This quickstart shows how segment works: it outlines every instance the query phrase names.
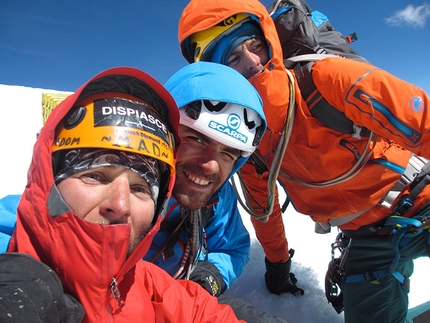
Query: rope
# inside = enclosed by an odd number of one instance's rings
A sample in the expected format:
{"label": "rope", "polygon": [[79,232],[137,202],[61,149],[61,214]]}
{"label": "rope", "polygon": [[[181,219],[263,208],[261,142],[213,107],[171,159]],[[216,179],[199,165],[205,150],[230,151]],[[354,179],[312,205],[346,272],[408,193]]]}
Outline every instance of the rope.
{"label": "rope", "polygon": [[244,194],[245,204],[239,196],[234,178],[234,177],[231,178],[234,188],[238,196],[238,200],[245,211],[262,222],[267,222],[268,219],[273,210],[276,187],[277,180],[284,155],[292,132],[295,108],[295,81],[291,72],[287,68],[286,70],[289,80],[289,86],[290,90],[289,95],[289,101],[288,112],[284,129],[280,139],[280,144],[277,148],[272,165],[271,164],[268,182],[268,195],[266,207],[262,208],[263,214],[259,214],[250,204],[246,193],[248,190],[244,185],[242,180],[240,180],[240,185]]}
{"label": "rope", "polygon": [[371,156],[374,149],[376,146],[375,144],[366,156],[365,152],[369,149],[369,147],[373,137],[375,142],[377,137],[373,132],[371,132],[368,140],[362,154],[355,164],[346,172],[342,174],[337,177],[327,181],[321,182],[307,182],[291,177],[287,174],[283,172],[282,175],[289,180],[302,185],[310,187],[327,187],[339,184],[347,181],[355,177],[366,164]]}
{"label": "rope", "polygon": [[199,249],[199,243],[200,239],[199,233],[201,229],[200,227],[201,217],[201,209],[190,211],[190,225],[189,236],[180,264],[179,268],[176,273],[172,277],[175,279],[188,279],[193,271],[197,262],[198,255]]}

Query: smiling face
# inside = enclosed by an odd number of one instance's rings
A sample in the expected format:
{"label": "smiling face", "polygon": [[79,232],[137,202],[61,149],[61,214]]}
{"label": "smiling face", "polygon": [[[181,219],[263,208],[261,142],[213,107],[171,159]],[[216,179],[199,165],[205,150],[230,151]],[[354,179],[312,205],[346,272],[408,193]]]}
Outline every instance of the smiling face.
{"label": "smiling face", "polygon": [[222,144],[184,125],[180,125],[179,131],[182,141],[176,163],[176,180],[172,195],[181,205],[193,210],[198,209],[204,206],[218,189],[222,186],[229,176],[236,161],[240,155],[240,151]]}
{"label": "smiling face", "polygon": [[58,189],[65,201],[78,217],[93,223],[109,225],[120,224],[127,224],[131,225],[131,231],[128,255],[132,252],[149,230],[154,214],[154,203],[148,183],[134,171],[120,166],[110,166],[108,167],[99,167],[87,170],[73,175],[65,179],[57,185]]}

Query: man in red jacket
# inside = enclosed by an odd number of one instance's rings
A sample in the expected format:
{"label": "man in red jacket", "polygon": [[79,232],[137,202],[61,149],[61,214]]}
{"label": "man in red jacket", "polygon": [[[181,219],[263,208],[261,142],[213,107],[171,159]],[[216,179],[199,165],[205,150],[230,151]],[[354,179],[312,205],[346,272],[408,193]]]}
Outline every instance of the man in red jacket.
{"label": "man in red jacket", "polygon": [[[311,216],[315,222],[339,227],[343,233],[336,245],[343,251],[341,261],[334,263],[333,273],[339,273],[340,277],[330,277],[330,283],[339,283],[342,287],[344,302],[337,309],[345,308],[346,322],[403,322],[406,318],[408,281],[413,269],[413,259],[429,255],[428,215],[425,206],[430,201],[430,177],[427,166],[420,170],[430,156],[430,118],[428,108],[430,100],[424,91],[370,64],[337,57],[322,57],[310,66],[310,77],[316,88],[314,92],[320,95],[315,101],[305,99],[297,80],[303,75],[285,69],[282,49],[274,23],[266,9],[259,1],[221,0],[210,1],[192,0],[184,10],[179,22],[178,36],[183,54],[189,63],[202,60],[230,66],[244,75],[254,86],[262,97],[268,128],[258,148],[256,166],[248,162],[241,169],[254,227],[266,255],[266,285],[272,293],[290,292],[296,294],[300,292],[289,272],[291,263],[278,197],[273,185],[279,177],[296,211]],[[350,133],[338,131],[324,124],[312,113],[321,98],[352,124]]]}
{"label": "man in red jacket", "polygon": [[221,305],[199,285],[190,281],[176,281],[161,268],[142,260],[159,228],[175,179],[175,159],[180,140],[178,133],[179,113],[175,101],[166,89],[148,74],[134,68],[114,68],[98,74],[61,103],[50,115],[38,137],[28,175],[28,183],[18,206],[16,227],[7,251],[29,255],[53,269],[58,276],[65,292],[80,302],[85,310],[84,322],[240,322],[229,306]]}

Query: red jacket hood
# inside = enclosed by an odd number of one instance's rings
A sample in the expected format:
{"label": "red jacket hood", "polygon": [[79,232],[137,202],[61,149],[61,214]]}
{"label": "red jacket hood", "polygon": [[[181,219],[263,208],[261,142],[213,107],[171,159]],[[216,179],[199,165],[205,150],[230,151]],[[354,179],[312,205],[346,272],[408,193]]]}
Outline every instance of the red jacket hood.
{"label": "red jacket hood", "polygon": [[[166,105],[165,118],[169,119],[176,142],[180,142],[177,132],[179,117],[178,109],[172,97],[162,85],[140,70],[125,67],[108,70],[97,75],[82,86],[53,110],[40,133],[34,148],[32,161],[28,173],[28,183],[18,206],[16,227],[8,251],[27,253],[51,267],[57,272],[63,284],[65,291],[78,298],[88,312],[101,310],[96,307],[104,307],[107,299],[110,294],[109,285],[114,278],[119,282],[136,264],[146,253],[159,226],[162,216],[158,215],[153,227],[127,260],[126,258],[131,228],[128,224],[120,225],[101,225],[87,222],[75,216],[62,199],[54,183],[51,148],[55,137],[55,130],[58,124],[75,103],[85,97],[98,92],[122,92],[141,97],[139,91],[148,91],[153,96],[159,95]],[[172,174],[167,196],[169,196],[174,183],[174,174]],[[146,101],[150,104],[160,106],[160,102],[154,103]],[[141,87],[143,81],[149,88]]]}

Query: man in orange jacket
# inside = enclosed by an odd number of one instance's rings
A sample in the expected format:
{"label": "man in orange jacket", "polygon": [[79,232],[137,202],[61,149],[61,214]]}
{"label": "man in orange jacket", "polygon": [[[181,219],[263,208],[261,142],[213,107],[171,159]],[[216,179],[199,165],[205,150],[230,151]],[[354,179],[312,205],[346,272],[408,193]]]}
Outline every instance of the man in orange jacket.
{"label": "man in orange jacket", "polygon": [[355,134],[343,133],[322,124],[311,112],[313,105],[307,103],[301,93],[295,73],[286,69],[283,62],[282,50],[274,23],[263,5],[259,1],[221,0],[210,1],[192,0],[184,10],[180,19],[178,35],[182,52],[188,62],[203,60],[228,65],[243,74],[256,88],[263,100],[268,128],[257,150],[258,159],[265,167],[256,167],[251,163],[245,164],[240,170],[253,216],[252,221],[266,256],[266,284],[270,292],[278,294],[284,292],[301,293],[289,272],[291,262],[277,192],[271,189],[276,179],[269,170],[279,165],[279,176],[295,209],[324,226],[337,226],[344,232],[337,244],[344,251],[340,268],[336,268],[342,279],[330,278],[331,283],[338,282],[342,287],[344,302],[336,307],[339,311],[344,307],[346,322],[403,322],[406,315],[408,278],[412,272],[414,258],[428,255],[428,232],[425,212],[418,211],[430,200],[430,188],[427,184],[427,169],[411,184],[413,174],[418,173],[430,155],[428,96],[424,91],[395,77],[372,65],[338,57],[320,59],[312,65],[311,75],[316,88],[325,100],[354,124]]}

